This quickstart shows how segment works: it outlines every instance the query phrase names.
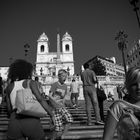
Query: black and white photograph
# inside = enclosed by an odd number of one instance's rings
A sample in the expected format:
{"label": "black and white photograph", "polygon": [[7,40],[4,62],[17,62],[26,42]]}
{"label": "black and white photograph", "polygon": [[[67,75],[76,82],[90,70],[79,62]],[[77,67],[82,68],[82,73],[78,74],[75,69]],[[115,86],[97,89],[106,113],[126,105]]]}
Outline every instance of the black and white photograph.
{"label": "black and white photograph", "polygon": [[136,140],[140,139],[140,0],[0,0],[0,140]]}

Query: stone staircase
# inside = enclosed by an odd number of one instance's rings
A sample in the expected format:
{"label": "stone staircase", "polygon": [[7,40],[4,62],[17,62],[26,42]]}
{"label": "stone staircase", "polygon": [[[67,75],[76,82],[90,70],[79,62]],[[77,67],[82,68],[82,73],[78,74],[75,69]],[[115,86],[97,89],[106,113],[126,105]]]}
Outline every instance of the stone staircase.
{"label": "stone staircase", "polygon": [[[86,125],[87,119],[86,112],[84,107],[80,107],[77,109],[73,109],[69,107],[68,108],[68,109],[71,113],[73,117],[74,121],[71,126],[69,130],[66,135],[62,135],[61,139],[64,140],[91,140],[89,139],[96,140],[100,140],[102,139],[103,131],[104,126],[102,125],[96,125],[88,126]],[[0,140],[6,140],[6,134],[8,126],[9,120],[7,116],[7,113],[6,106],[4,103],[0,105]],[[41,123],[46,134],[46,135],[45,139],[48,140],[50,135],[51,135],[50,124],[50,119],[48,115],[47,117],[41,118]],[[104,112],[106,118],[106,116],[108,107],[113,103],[109,101],[105,101],[104,106]],[[95,119],[95,115],[93,109],[92,112],[92,118],[94,124]],[[115,132],[114,140],[117,140],[117,136]]]}

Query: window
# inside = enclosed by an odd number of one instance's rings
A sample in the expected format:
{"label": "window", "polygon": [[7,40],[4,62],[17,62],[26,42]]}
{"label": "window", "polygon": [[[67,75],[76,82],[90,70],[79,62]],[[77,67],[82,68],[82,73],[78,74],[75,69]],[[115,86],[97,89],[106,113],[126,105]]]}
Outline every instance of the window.
{"label": "window", "polygon": [[53,57],[53,62],[56,62],[57,61],[57,57]]}
{"label": "window", "polygon": [[56,76],[56,73],[54,72],[51,73],[53,74],[51,75]]}
{"label": "window", "polygon": [[44,45],[41,45],[40,50],[42,52],[44,52]]}
{"label": "window", "polygon": [[66,45],[65,48],[66,46],[66,51],[69,51],[69,45],[67,43]]}

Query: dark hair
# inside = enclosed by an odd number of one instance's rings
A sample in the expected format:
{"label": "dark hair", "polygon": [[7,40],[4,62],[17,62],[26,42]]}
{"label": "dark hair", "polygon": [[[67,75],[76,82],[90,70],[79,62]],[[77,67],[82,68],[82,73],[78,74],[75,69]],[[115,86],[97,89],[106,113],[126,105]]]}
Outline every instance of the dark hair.
{"label": "dark hair", "polygon": [[0,77],[0,81],[2,81],[3,80],[1,76]]}
{"label": "dark hair", "polygon": [[8,78],[11,79],[11,82],[18,80],[29,79],[32,77],[33,65],[25,60],[21,59],[18,59],[16,60],[10,65],[8,73]]}
{"label": "dark hair", "polygon": [[86,69],[89,68],[89,64],[87,63],[86,62],[83,66],[85,70]]}
{"label": "dark hair", "polygon": [[39,79],[36,75],[35,80],[36,81],[40,80]]}
{"label": "dark hair", "polygon": [[74,80],[76,79],[72,79],[72,82],[76,81]]}
{"label": "dark hair", "polygon": [[62,74],[63,73],[67,74],[67,71],[63,69],[60,69],[58,72],[58,76]]}

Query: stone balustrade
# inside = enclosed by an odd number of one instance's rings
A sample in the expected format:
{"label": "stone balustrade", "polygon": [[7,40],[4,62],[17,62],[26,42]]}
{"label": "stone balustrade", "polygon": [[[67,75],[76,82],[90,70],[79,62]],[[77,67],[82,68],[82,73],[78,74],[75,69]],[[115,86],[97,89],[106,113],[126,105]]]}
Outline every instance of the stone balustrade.
{"label": "stone balustrade", "polygon": [[[125,81],[124,77],[114,76],[97,76],[99,83],[99,85],[103,85],[101,86],[103,87],[106,94],[107,96],[110,93],[115,96],[113,97],[116,99],[118,98],[116,88],[117,85],[119,84],[123,85],[124,83],[124,79]],[[41,82],[45,93],[48,94],[49,92],[50,87],[52,83],[54,83],[58,79],[56,75],[56,77],[48,76],[41,76],[43,77],[39,77],[39,78]],[[70,96],[69,87],[71,82],[73,78],[76,78],[77,82],[78,81],[80,85],[80,94],[79,99],[81,99],[82,101],[83,97],[83,91],[82,82],[80,76],[69,76],[66,81],[66,83],[68,86],[68,98],[67,96],[68,100]]]}

